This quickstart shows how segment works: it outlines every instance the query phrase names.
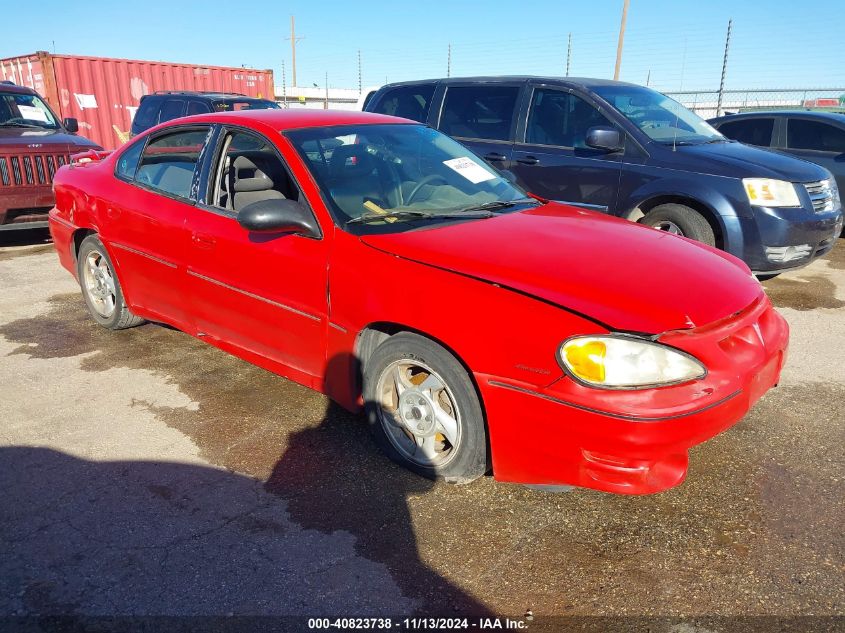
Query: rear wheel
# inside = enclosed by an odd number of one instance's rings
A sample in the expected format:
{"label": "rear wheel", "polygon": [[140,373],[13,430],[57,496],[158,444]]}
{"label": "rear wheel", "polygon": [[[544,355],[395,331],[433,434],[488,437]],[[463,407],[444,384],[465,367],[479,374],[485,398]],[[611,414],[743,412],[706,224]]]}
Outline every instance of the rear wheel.
{"label": "rear wheel", "polygon": [[707,219],[696,210],[684,205],[672,203],[667,203],[655,207],[642,218],[640,222],[659,230],[687,237],[711,246],[715,246],[715,234]]}
{"label": "rear wheel", "polygon": [[430,340],[412,333],[401,333],[391,337],[376,349],[366,363],[364,374],[364,395],[367,417],[376,441],[390,458],[413,471],[428,478],[440,478],[452,483],[467,483],[483,475],[487,470],[487,436],[481,406],[473,384],[465,370],[447,350]]}
{"label": "rear wheel", "polygon": [[82,241],[77,257],[77,273],[86,305],[93,319],[100,325],[109,329],[117,330],[137,326],[145,321],[132,314],[124,302],[123,294],[112,263],[104,246],[96,235],[90,235]]}

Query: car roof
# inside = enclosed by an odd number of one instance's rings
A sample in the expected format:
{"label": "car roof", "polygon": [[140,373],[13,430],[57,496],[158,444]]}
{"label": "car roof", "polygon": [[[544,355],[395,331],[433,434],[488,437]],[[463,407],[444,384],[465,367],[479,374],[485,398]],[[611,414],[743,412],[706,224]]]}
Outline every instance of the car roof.
{"label": "car roof", "polygon": [[453,83],[505,83],[530,81],[535,81],[566,85],[576,85],[588,88],[594,88],[608,86],[625,86],[641,88],[643,87],[633,83],[596,78],[549,76],[523,75],[508,75],[506,76],[480,76],[460,77],[438,78],[400,82],[386,84],[383,88],[441,82],[448,84]]}
{"label": "car roof", "polygon": [[260,110],[245,110],[203,114],[177,119],[156,126],[156,130],[164,129],[174,123],[183,123],[187,121],[238,124],[249,126],[249,123],[258,123],[279,130],[361,124],[409,124],[422,125],[415,121],[381,114],[347,110],[285,109],[264,109]]}
{"label": "car roof", "polygon": [[835,112],[829,112],[799,109],[792,110],[762,110],[750,112],[744,112],[708,119],[712,122],[725,122],[731,120],[765,117],[797,117],[821,120],[841,123],[845,123],[845,113]]}
{"label": "car roof", "polygon": [[153,93],[142,96],[142,99],[153,97],[167,98],[168,97],[188,97],[200,99],[226,100],[235,101],[266,101],[271,100],[261,97],[257,97],[234,93],[205,92],[183,91],[177,91],[157,91]]}
{"label": "car roof", "polygon": [[38,93],[34,90],[26,86],[22,86],[12,83],[8,83],[4,81],[0,83],[0,92],[9,92],[19,94],[37,95]]}

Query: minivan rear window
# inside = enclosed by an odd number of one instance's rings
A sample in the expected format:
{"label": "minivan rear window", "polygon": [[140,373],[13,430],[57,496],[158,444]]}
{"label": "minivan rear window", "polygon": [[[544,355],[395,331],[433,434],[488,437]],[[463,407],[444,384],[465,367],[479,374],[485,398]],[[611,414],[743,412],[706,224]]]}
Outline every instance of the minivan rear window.
{"label": "minivan rear window", "polygon": [[466,86],[448,87],[441,115],[439,129],[450,136],[470,139],[509,140],[519,90],[518,86]]}

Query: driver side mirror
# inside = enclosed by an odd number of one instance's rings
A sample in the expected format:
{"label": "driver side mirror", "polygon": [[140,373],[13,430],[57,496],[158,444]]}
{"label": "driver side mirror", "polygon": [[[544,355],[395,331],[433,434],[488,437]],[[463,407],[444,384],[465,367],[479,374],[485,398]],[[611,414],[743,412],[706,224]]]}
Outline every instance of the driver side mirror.
{"label": "driver side mirror", "polygon": [[309,209],[294,200],[284,199],[269,199],[250,204],[239,211],[237,217],[238,223],[245,229],[252,232],[284,232],[297,233],[309,237],[318,238],[322,236],[315,218]]}
{"label": "driver side mirror", "polygon": [[607,126],[596,126],[588,129],[585,140],[585,144],[589,147],[610,152],[616,152],[623,148],[622,136],[617,129]]}
{"label": "driver side mirror", "polygon": [[78,120],[75,118],[65,118],[63,121],[63,125],[66,130],[70,133],[77,133],[79,129]]}

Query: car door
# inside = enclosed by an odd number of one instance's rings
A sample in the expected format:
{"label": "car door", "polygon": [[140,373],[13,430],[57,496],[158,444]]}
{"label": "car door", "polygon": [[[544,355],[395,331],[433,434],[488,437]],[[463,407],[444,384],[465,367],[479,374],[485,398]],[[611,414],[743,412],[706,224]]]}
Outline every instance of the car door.
{"label": "car door", "polygon": [[742,143],[762,147],[771,147],[773,144],[773,134],[775,130],[775,119],[772,117],[745,117],[734,120],[728,120],[722,123],[718,127],[718,131],[727,137]]}
{"label": "car door", "polygon": [[502,82],[490,83],[469,82],[465,83],[450,83],[446,85],[437,126],[439,130],[461,142],[495,168],[505,170],[511,168],[511,157],[519,103],[524,82]]}
{"label": "car door", "polygon": [[108,221],[103,234],[111,246],[123,285],[131,304],[156,315],[164,321],[178,325],[186,323],[186,309],[184,287],[185,258],[188,241],[184,226],[187,211],[193,209],[200,158],[210,136],[211,126],[173,127],[141,139],[126,148],[118,158],[115,175],[117,180],[113,196],[107,201],[105,211]]}
{"label": "car door", "polygon": [[845,191],[845,123],[837,124],[797,117],[790,117],[787,122],[786,145],[786,151],[799,157],[827,168],[834,176],[840,192]]}
{"label": "car door", "polygon": [[208,184],[205,201],[190,210],[186,222],[190,245],[187,282],[193,325],[203,335],[210,337],[223,346],[234,346],[281,364],[308,376],[319,376],[325,360],[325,328],[328,306],[327,293],[328,241],[291,233],[260,233],[247,231],[237,221],[238,212],[250,203],[285,198],[308,204],[278,148],[266,138],[252,131],[229,126],[219,130],[215,154],[208,169]]}
{"label": "car door", "polygon": [[552,200],[593,205],[612,211],[615,207],[622,168],[623,151],[609,152],[588,147],[586,141],[587,132],[591,127],[600,126],[617,127],[586,98],[568,89],[535,84],[532,89],[524,132],[520,133],[513,151],[511,171],[516,175],[518,183],[526,190]]}

